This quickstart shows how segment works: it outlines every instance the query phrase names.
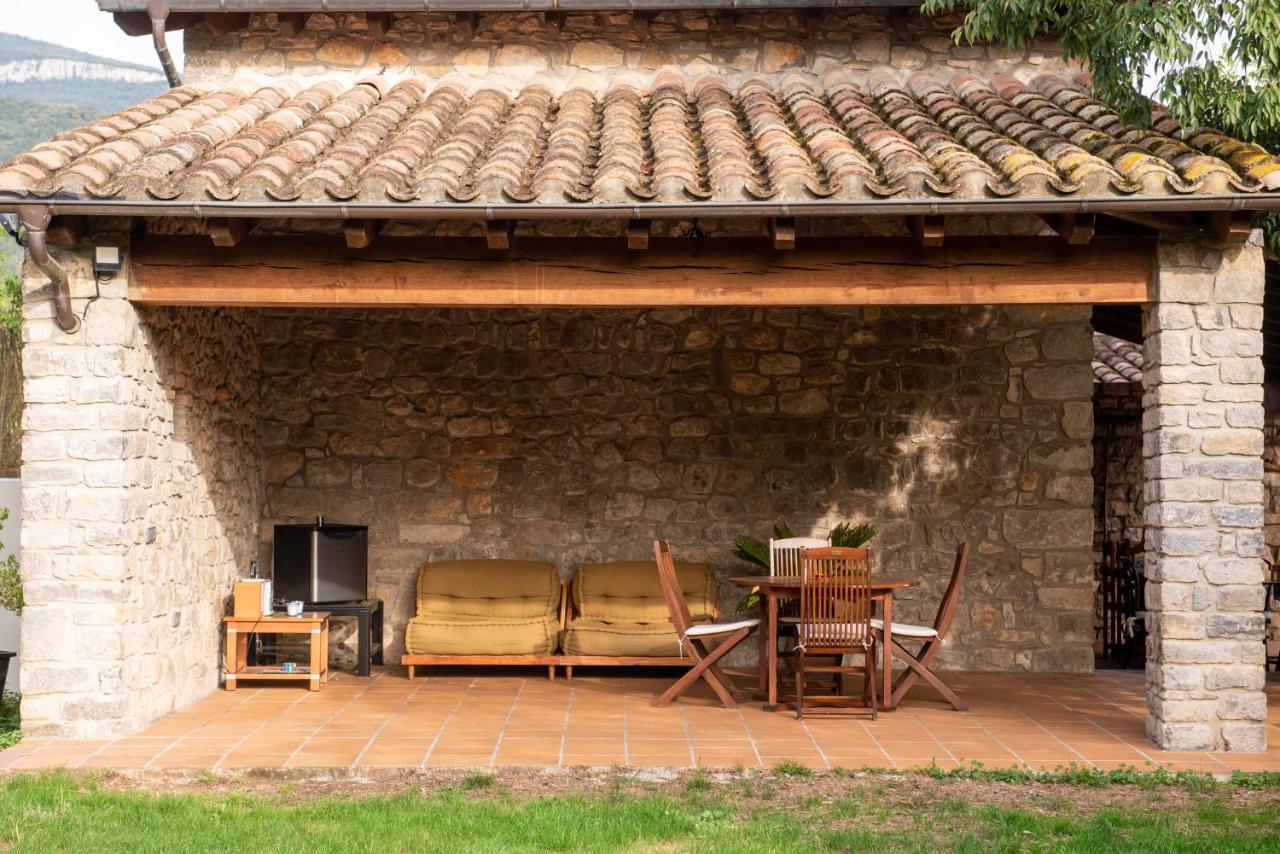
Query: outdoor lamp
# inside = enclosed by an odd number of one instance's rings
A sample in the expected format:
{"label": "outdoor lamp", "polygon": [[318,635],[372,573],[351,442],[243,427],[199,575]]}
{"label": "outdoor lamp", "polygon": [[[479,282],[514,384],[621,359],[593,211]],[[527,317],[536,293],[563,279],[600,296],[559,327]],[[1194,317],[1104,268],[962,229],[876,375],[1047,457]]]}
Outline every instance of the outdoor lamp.
{"label": "outdoor lamp", "polygon": [[121,270],[121,252],[119,246],[94,246],[93,271],[96,277],[111,278]]}

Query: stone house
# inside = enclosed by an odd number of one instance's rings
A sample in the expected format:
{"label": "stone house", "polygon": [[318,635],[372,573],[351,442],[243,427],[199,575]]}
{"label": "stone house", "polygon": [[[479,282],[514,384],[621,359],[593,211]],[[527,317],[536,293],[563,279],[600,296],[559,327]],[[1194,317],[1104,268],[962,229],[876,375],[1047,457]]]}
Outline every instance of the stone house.
{"label": "stone house", "polygon": [[[1280,158],[1208,130],[1184,131],[1162,114],[1146,129],[1124,126],[1047,38],[1018,51],[952,43],[953,20],[924,18],[909,3],[757,4],[748,12],[709,0],[673,12],[663,2],[522,4],[467,0],[454,11],[423,11],[421,1],[291,0],[98,0],[130,33],[182,31],[186,79],[165,95],[55,138],[0,168],[0,210],[17,211],[27,230],[22,542],[28,606],[23,619],[24,727],[85,737],[132,731],[218,687],[219,622],[234,578],[268,555],[273,523],[325,517],[370,525],[371,592],[388,602],[388,651],[400,649],[416,567],[429,558],[500,556],[550,558],[567,573],[586,560],[644,557],[655,535],[730,574],[732,538],[787,520],[798,530],[822,531],[843,520],[878,522],[877,571],[921,579],[898,607],[907,619],[925,619],[945,586],[956,543],[970,541],[975,557],[944,664],[969,670],[1080,671],[1092,668],[1093,394],[1091,310],[1095,304],[1142,305],[1145,364],[1142,401],[1150,623],[1148,732],[1159,747],[1259,751],[1265,742],[1262,646],[1262,249],[1247,212],[1280,205]],[[122,249],[118,273],[95,268],[95,247]]]}

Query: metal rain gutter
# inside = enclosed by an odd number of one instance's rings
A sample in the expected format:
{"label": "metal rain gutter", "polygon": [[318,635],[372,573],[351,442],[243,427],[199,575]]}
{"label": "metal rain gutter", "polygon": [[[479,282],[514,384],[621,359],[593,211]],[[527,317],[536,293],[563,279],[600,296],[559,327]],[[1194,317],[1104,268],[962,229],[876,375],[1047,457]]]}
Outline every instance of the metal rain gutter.
{"label": "metal rain gutter", "polygon": [[1280,209],[1280,193],[1198,195],[1185,197],[1153,196],[1072,199],[1040,198],[861,200],[856,201],[823,199],[782,202],[746,202],[724,201],[607,203],[506,203],[486,204],[450,202],[312,202],[220,200],[196,201],[62,198],[54,197],[37,199],[0,194],[0,211],[12,211],[35,203],[63,215],[228,217],[235,218],[359,219],[586,220],[797,217],[886,216],[916,215],[1094,213],[1257,211]]}
{"label": "metal rain gutter", "polygon": [[74,313],[71,302],[68,279],[65,272],[57,262],[49,255],[46,230],[52,218],[52,212],[48,207],[25,205],[17,209],[18,216],[25,230],[25,242],[32,261],[49,278],[54,290],[54,303],[56,322],[63,331],[71,335],[79,330],[81,323]]}
{"label": "metal rain gutter", "polygon": [[150,18],[153,44],[158,58],[165,73],[168,83],[171,88],[182,86],[182,78],[171,55],[167,45],[166,36],[166,20],[169,13],[166,0],[145,0],[145,10]]}
{"label": "metal rain gutter", "polygon": [[[482,12],[560,11],[651,11],[713,9],[736,10],[791,8],[834,8],[919,7],[923,0],[169,0],[170,10],[175,12],[216,13],[239,12],[261,13],[274,12]],[[138,12],[147,10],[147,0],[98,0],[98,8],[105,12]]]}

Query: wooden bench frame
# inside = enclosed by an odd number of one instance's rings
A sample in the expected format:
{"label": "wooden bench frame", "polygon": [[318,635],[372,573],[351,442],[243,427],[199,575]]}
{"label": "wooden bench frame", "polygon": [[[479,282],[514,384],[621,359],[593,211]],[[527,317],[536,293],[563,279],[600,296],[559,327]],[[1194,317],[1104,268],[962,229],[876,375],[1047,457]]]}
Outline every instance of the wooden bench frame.
{"label": "wooden bench frame", "polygon": [[[435,654],[406,654],[401,657],[401,664],[407,667],[409,681],[415,678],[417,667],[434,666],[547,666],[549,680],[555,680],[556,667],[564,667],[566,679],[572,681],[574,666],[643,666],[687,668],[695,663],[687,656],[599,656],[550,653],[546,654],[503,654],[489,655]],[[573,617],[570,591],[571,582],[562,581],[559,624],[562,632]]]}

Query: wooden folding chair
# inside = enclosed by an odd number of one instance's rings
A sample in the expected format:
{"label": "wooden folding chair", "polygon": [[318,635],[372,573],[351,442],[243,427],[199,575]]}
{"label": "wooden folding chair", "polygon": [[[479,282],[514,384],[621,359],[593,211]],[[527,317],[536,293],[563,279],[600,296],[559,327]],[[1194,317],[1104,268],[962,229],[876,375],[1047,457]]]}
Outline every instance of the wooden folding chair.
{"label": "wooden folding chair", "polygon": [[[694,624],[678,578],[669,546],[665,541],[655,541],[655,554],[659,579],[672,624],[675,628],[682,652],[693,660],[693,666],[653,702],[655,706],[666,706],[700,678],[705,680],[726,707],[735,708],[745,699],[729,678],[717,665],[718,661],[752,632],[760,623],[759,619],[751,618],[730,623]],[[708,650],[702,641],[708,638],[723,638],[713,650]]]}
{"label": "wooden folding chair", "polygon": [[[805,672],[845,674],[861,672],[864,678],[864,701],[857,706],[855,698],[838,695],[816,695],[807,699],[816,709],[826,713],[868,712],[873,720],[878,716],[875,657],[876,640],[871,628],[870,567],[869,550],[862,548],[827,547],[803,550],[799,614],[794,662],[797,719],[805,715]],[[848,666],[839,663],[843,655],[862,655],[862,666]],[[814,656],[836,656],[836,663],[816,665],[807,660]]]}
{"label": "wooden folding chair", "polygon": [[[892,629],[893,639],[892,650],[886,649],[883,654],[892,654],[907,665],[907,670],[893,683],[891,700],[895,706],[919,679],[923,679],[943,696],[956,711],[967,711],[968,705],[930,669],[929,665],[940,649],[953,618],[965,576],[969,551],[968,543],[963,543],[958,547],[951,579],[942,599],[933,626],[921,626],[894,622]],[[913,654],[900,643],[899,638],[924,641],[919,651]],[[883,622],[878,619],[872,621],[872,626],[882,633]]]}

